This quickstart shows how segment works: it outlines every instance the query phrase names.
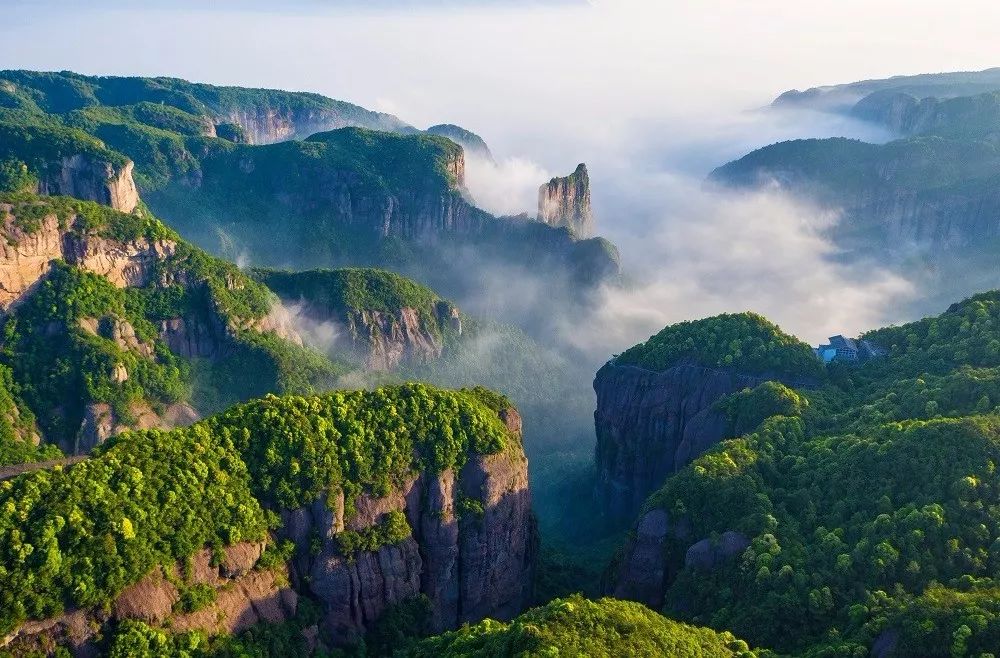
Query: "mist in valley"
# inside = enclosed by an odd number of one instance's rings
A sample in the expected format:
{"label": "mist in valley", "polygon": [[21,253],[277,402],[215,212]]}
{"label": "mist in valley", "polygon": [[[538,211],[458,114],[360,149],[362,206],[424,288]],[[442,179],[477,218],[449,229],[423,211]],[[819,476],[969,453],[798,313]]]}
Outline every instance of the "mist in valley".
{"label": "mist in valley", "polygon": [[[594,447],[592,375],[607,359],[669,324],[724,312],[757,311],[813,345],[837,332],[849,335],[935,310],[915,305],[916,285],[882,263],[851,261],[830,240],[841,215],[773,189],[750,193],[721,190],[705,183],[710,170],[755,148],[785,139],[840,136],[882,143],[893,136],[872,125],[818,112],[767,110],[770,100],[785,89],[910,72],[983,68],[994,64],[995,44],[981,16],[1000,12],[993,3],[977,2],[978,10],[956,12],[910,3],[827,3],[792,17],[779,2],[678,7],[644,0],[589,2],[455,3],[393,11],[393,3],[328,5],[305,2],[282,5],[280,14],[261,4],[243,8],[224,3],[207,10],[193,4],[138,8],[103,3],[70,19],[56,15],[45,27],[50,47],[27,62],[19,53],[38,32],[13,4],[12,31],[0,45],[4,66],[76,70],[94,74],[167,75],[214,83],[313,91],[393,114],[418,127],[447,122],[475,131],[488,142],[497,161],[468,159],[468,190],[480,206],[499,215],[535,214],[538,185],[588,163],[598,231],[619,247],[625,276],[581,299],[564,280],[499,262],[478,269],[456,301],[464,313],[484,320],[440,367],[416,368],[405,374],[450,386],[484,384],[508,392],[523,411],[537,507],[544,523],[556,523],[571,499],[587,513],[587,471]],[[287,317],[317,349],[331,350],[338,328],[312,321],[294,306]],[[84,37],[110,25],[120,37],[114,44]],[[464,272],[463,257],[476,262],[477,253],[456,252],[456,270]],[[857,38],[859,32],[894,35],[882,40]],[[863,11],[869,23],[861,27],[849,19]],[[900,49],[903,39],[921,42],[921,48]],[[365,385],[370,381],[357,376],[343,385]],[[231,244],[231,257],[243,253],[239,244]],[[182,52],[174,41],[185,34]]]}

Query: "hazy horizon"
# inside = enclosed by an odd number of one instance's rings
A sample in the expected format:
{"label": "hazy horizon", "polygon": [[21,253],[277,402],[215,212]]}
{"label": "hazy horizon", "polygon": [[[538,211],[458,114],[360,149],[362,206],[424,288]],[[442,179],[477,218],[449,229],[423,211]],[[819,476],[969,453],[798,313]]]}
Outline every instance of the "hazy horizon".
{"label": "hazy horizon", "polygon": [[589,163],[599,232],[618,244],[635,285],[626,293],[608,292],[606,325],[595,322],[596,343],[574,329],[570,338],[597,351],[624,347],[670,321],[752,307],[813,343],[831,333],[850,333],[909,317],[910,284],[878,269],[846,268],[818,232],[835,220],[797,200],[768,195],[736,199],[704,190],[703,180],[711,169],[754,148],[786,138],[843,135],[878,141],[890,137],[873,127],[825,114],[757,112],[782,91],[894,75],[989,68],[998,64],[990,28],[1000,7],[980,1],[964,12],[903,2],[824,2],[791,12],[777,0],[753,3],[717,2],[678,7],[644,0],[497,3],[492,1],[287,3],[220,3],[208,10],[191,3],[156,3],[139,8],[99,2],[84,9],[63,0],[12,3],[7,12],[9,28],[0,44],[0,66],[111,75],[164,75],[202,82],[311,91],[394,114],[421,129],[435,123],[456,123],[483,136],[499,158],[497,168],[470,168],[469,186],[481,204],[496,212],[532,211],[536,187],[549,176],[569,173],[578,162]]}

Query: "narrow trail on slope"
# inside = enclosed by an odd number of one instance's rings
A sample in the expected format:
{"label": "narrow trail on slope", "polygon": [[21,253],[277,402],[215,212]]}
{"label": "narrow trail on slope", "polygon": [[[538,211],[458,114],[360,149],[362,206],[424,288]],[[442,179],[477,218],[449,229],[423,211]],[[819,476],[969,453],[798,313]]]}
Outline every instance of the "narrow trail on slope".
{"label": "narrow trail on slope", "polygon": [[7,480],[22,474],[38,470],[46,469],[58,466],[69,466],[88,459],[87,455],[78,455],[52,460],[31,463],[19,464],[4,467],[0,467],[0,481]]}

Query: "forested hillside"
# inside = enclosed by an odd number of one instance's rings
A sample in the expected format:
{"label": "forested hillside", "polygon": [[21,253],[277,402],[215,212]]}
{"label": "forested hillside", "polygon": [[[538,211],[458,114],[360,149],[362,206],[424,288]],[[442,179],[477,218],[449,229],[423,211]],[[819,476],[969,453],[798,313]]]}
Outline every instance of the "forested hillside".
{"label": "forested hillside", "polygon": [[720,399],[714,406],[728,418],[732,438],[673,475],[647,500],[625,548],[608,571],[608,591],[645,602],[692,622],[728,629],[752,642],[794,655],[827,656],[868,654],[910,656],[980,655],[996,647],[998,626],[986,602],[993,590],[1000,533],[996,508],[995,464],[1000,456],[1000,305],[994,292],[954,305],[945,314],[910,324],[873,331],[863,337],[888,350],[888,356],[859,364],[833,362],[826,385],[794,390],[770,381]]}
{"label": "forested hillside", "polygon": [[[498,218],[475,207],[464,187],[464,149],[446,137],[421,133],[392,117],[318,95],[204,85],[168,78],[87,77],[71,73],[3,71],[0,75],[0,182],[10,187],[65,194],[107,203],[129,212],[136,206],[138,190],[150,207],[182,235],[219,256],[248,255],[255,265],[310,267],[354,265],[390,266],[416,275],[451,294],[467,292],[459,272],[513,260],[521,267],[544,268],[576,285],[587,286],[618,274],[617,252],[604,239],[577,241],[567,232],[540,223]],[[111,173],[118,182],[107,185]]]}

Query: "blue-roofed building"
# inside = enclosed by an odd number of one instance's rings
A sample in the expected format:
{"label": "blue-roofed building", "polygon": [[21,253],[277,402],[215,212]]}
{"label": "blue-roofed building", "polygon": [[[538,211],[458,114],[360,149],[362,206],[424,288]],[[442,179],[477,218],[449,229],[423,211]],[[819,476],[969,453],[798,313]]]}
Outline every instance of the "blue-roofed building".
{"label": "blue-roofed building", "polygon": [[869,341],[865,340],[848,338],[841,335],[830,337],[828,344],[821,345],[814,350],[818,357],[825,363],[836,361],[843,362],[861,362],[885,356],[886,352]]}

